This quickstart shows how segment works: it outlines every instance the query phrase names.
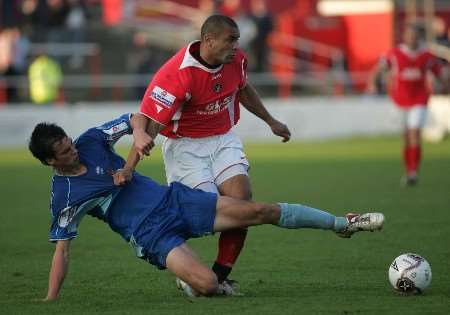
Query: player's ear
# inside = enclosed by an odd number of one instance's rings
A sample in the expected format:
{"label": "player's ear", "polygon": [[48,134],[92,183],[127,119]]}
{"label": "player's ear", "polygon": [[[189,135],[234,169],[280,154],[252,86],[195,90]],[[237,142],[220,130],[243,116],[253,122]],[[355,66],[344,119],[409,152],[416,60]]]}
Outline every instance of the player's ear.
{"label": "player's ear", "polygon": [[47,164],[47,165],[52,166],[55,164],[55,159],[53,158],[49,158],[45,159],[45,160]]}
{"label": "player's ear", "polygon": [[207,47],[211,48],[212,46],[214,37],[212,33],[206,33],[203,38],[203,40],[207,45]]}

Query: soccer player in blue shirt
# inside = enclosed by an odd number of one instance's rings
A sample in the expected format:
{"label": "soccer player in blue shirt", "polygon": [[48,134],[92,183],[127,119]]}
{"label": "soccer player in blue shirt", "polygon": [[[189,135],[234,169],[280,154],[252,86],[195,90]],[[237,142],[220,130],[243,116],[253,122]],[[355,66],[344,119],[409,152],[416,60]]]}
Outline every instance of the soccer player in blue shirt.
{"label": "soccer player in blue shirt", "polygon": [[161,269],[167,268],[180,279],[178,284],[190,296],[225,294],[220,288],[215,273],[201,262],[186,243],[186,239],[204,236],[230,229],[265,224],[271,224],[288,229],[307,228],[318,228],[333,231],[346,238],[358,231],[373,231],[382,229],[384,218],[382,213],[348,214],[344,217],[336,217],[330,213],[298,204],[274,204],[244,201],[189,188],[176,182],[168,186],[161,185],[133,171],[132,177],[123,185],[114,185],[114,176],[125,164],[125,160],[114,152],[113,146],[121,136],[132,133],[134,122],[133,115],[126,114],[101,126],[89,129],[74,141],[57,124],[39,123],[32,133],[29,143],[29,148],[33,155],[45,165],[51,166],[55,172],[52,181],[51,206],[52,221],[50,231],[50,240],[56,244],[50,271],[48,291],[45,301],[57,299],[68,269],[70,241],[77,236],[77,229],[83,217],[87,214],[102,220],[134,247],[137,256]]}

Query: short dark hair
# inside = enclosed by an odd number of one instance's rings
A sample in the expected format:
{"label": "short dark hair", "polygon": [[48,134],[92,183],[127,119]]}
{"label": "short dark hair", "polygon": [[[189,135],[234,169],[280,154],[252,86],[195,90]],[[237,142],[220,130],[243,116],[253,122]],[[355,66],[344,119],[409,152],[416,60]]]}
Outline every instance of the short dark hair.
{"label": "short dark hair", "polygon": [[36,125],[31,135],[29,142],[28,147],[33,156],[39,160],[45,165],[49,165],[47,160],[55,157],[55,153],[53,147],[55,143],[63,139],[67,136],[64,130],[59,126],[53,123],[42,122]]}
{"label": "short dark hair", "polygon": [[208,33],[212,33],[216,35],[220,33],[222,31],[227,27],[234,28],[238,28],[238,26],[234,20],[227,16],[221,15],[211,15],[206,19],[201,28],[201,38],[203,39],[206,34]]}

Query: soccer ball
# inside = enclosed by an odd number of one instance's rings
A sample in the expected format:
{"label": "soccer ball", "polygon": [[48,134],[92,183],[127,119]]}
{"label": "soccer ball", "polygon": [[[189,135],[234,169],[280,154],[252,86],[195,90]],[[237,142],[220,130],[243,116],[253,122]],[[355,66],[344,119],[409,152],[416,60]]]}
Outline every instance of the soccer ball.
{"label": "soccer ball", "polygon": [[390,266],[388,273],[390,282],[394,289],[400,292],[408,294],[420,294],[430,285],[432,277],[431,267],[425,259],[419,255],[412,253],[407,253],[396,257]]}

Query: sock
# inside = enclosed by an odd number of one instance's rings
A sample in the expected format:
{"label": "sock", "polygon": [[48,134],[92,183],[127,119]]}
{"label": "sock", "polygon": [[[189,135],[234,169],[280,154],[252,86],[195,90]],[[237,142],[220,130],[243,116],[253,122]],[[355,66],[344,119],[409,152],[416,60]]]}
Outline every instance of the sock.
{"label": "sock", "polygon": [[219,250],[217,258],[212,268],[216,274],[218,278],[219,283],[223,282],[227,278],[241,251],[242,250],[247,233],[247,229],[235,229],[233,230],[225,231],[221,233],[219,240]]}
{"label": "sock", "polygon": [[281,209],[281,213],[278,225],[281,227],[292,229],[305,228],[313,228],[337,231],[341,231],[345,229],[348,223],[346,218],[342,217],[337,217],[327,212],[302,205],[298,204],[279,203]]}
{"label": "sock", "polygon": [[213,271],[216,275],[219,283],[222,283],[228,276],[231,272],[232,268],[231,267],[225,266],[216,262],[215,262],[212,268]]}
{"label": "sock", "polygon": [[416,173],[418,170],[421,158],[421,147],[419,146],[412,146],[408,149],[410,150],[411,162],[411,173]]}
{"label": "sock", "polygon": [[404,148],[404,161],[407,174],[411,174],[416,173],[419,167],[420,162],[421,158],[421,148],[420,144],[415,146],[408,146]]}

